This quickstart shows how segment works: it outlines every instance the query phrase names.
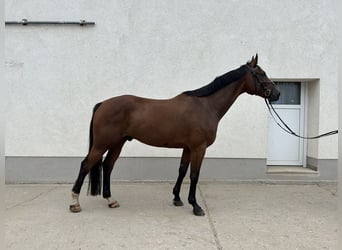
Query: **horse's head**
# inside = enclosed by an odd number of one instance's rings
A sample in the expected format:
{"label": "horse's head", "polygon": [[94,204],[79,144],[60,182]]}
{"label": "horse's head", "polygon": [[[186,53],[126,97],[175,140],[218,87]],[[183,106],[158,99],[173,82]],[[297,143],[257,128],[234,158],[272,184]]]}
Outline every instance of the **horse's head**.
{"label": "horse's head", "polygon": [[260,97],[267,98],[270,102],[279,100],[280,94],[280,93],[275,84],[272,80],[270,80],[266,74],[258,64],[257,66],[258,60],[258,55],[256,54],[257,55],[252,57],[251,61],[247,62],[246,67],[247,67],[250,74],[250,77],[248,77],[248,93],[260,96]]}

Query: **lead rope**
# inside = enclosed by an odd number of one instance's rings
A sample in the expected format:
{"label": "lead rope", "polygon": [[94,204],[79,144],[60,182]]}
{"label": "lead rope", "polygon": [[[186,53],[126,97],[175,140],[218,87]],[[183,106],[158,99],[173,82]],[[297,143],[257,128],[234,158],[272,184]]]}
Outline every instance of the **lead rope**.
{"label": "lead rope", "polygon": [[[298,135],[283,121],[279,115],[275,110],[272,104],[265,98],[265,102],[272,117],[276,123],[281,129],[287,133],[302,139],[317,139],[319,138],[328,136],[333,135],[338,133],[338,130],[334,130],[317,136],[309,137],[302,136]],[[282,124],[282,125],[278,122],[274,115],[275,114],[279,120]],[[273,114],[272,112],[273,110]]]}

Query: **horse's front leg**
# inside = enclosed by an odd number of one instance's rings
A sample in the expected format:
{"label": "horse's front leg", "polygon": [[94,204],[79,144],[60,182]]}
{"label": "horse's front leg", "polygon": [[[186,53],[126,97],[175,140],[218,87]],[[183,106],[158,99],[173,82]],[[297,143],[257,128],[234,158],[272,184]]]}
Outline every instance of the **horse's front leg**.
{"label": "horse's front leg", "polygon": [[175,185],[173,189],[174,198],[173,203],[176,206],[182,206],[184,205],[180,197],[180,192],[182,183],[185,176],[187,172],[190,160],[190,150],[188,149],[183,149],[183,151],[179,169],[179,174]]}
{"label": "horse's front leg", "polygon": [[193,207],[193,213],[197,216],[204,216],[205,214],[203,210],[198,204],[196,198],[196,189],[199,177],[202,161],[205,154],[206,148],[200,148],[196,150],[191,152],[191,165],[190,182],[191,180],[190,187],[188,201]]}

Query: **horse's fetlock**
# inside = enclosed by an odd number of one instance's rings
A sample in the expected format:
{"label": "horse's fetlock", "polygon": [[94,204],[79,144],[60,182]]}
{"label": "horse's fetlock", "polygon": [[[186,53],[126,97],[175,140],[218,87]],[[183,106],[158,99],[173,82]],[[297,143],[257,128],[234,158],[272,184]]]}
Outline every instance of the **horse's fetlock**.
{"label": "horse's fetlock", "polygon": [[79,193],[74,193],[76,192],[72,191],[72,198],[74,199],[78,199],[79,195]]}
{"label": "horse's fetlock", "polygon": [[189,197],[188,200],[189,204],[193,205],[196,204],[196,199],[193,197]]}
{"label": "horse's fetlock", "polygon": [[103,198],[106,199],[110,197],[111,197],[111,192],[107,190],[103,190]]}

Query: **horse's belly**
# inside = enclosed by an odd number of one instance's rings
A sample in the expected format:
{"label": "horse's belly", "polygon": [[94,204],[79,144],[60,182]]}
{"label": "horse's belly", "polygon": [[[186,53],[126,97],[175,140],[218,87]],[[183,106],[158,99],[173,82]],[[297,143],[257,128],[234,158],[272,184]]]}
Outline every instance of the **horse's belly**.
{"label": "horse's belly", "polygon": [[182,148],[187,147],[184,143],[180,143],[168,141],[156,140],[147,139],[142,139],[142,140],[137,138],[137,140],[143,143],[148,145],[157,147],[172,148]]}
{"label": "horse's belly", "polygon": [[161,128],[152,128],[144,127],[146,128],[142,128],[138,131],[133,132],[131,133],[133,138],[145,144],[158,147],[177,148],[184,148],[186,145],[185,140],[186,142],[186,136],[181,133],[177,133],[177,131],[172,131]]}

